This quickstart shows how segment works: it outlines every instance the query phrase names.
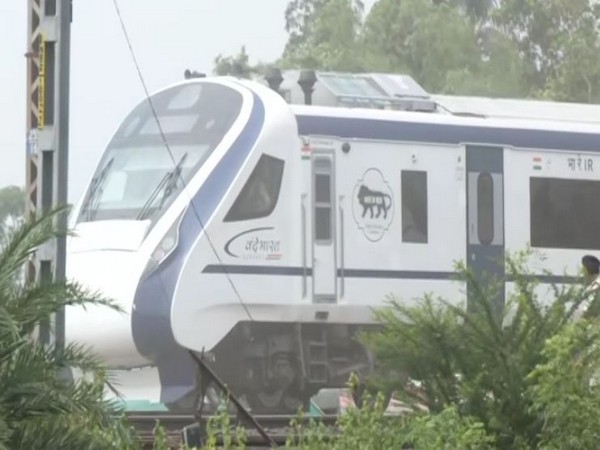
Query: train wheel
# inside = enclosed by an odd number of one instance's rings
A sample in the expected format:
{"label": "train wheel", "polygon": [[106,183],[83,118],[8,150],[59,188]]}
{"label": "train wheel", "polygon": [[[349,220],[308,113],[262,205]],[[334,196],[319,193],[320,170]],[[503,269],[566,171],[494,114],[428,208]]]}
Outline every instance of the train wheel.
{"label": "train wheel", "polygon": [[250,407],[252,413],[262,415],[295,415],[301,407],[306,410],[305,402],[281,390],[269,393],[265,392],[250,393],[246,395],[246,399]]}
{"label": "train wheel", "polygon": [[[195,389],[176,401],[168,403],[165,405],[169,411],[188,414],[195,414],[195,409],[199,404],[199,400],[200,390],[196,387]],[[215,387],[210,385],[205,393],[203,408],[202,409],[204,414],[214,413],[217,409],[222,401],[222,396]]]}
{"label": "train wheel", "polygon": [[293,387],[297,381],[297,373],[290,354],[284,353],[280,353],[272,356],[268,378],[264,379],[264,385],[257,389],[246,393],[246,397],[250,407],[255,413],[262,414],[295,414],[299,408],[304,404],[295,394]]}

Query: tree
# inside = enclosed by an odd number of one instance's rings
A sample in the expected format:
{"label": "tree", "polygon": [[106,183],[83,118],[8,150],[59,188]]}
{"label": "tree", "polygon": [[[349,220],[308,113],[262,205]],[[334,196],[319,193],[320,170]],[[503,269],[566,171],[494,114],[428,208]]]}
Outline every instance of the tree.
{"label": "tree", "polygon": [[249,79],[255,75],[264,73],[266,66],[264,63],[259,63],[253,66],[249,62],[249,56],[246,52],[245,46],[243,46],[237,55],[227,56],[219,55],[214,59],[215,66],[213,70],[214,74],[221,76],[229,75]]}
{"label": "tree", "polygon": [[292,0],[286,9],[286,29],[290,35],[282,57],[278,64],[283,67],[296,67],[344,71],[361,71],[365,69],[363,62],[363,51],[360,40],[364,7],[361,0]]}
{"label": "tree", "polygon": [[16,186],[9,186],[0,189],[0,225],[4,224],[8,218],[13,218],[22,217],[24,213],[26,192],[23,189]]}
{"label": "tree", "polygon": [[565,101],[600,102],[600,63],[595,56],[600,48],[600,4],[587,0],[549,0],[545,2],[530,0],[378,0],[364,21],[362,3],[357,0],[290,0],[285,13],[286,29],[290,36],[278,65],[283,68],[309,68],[335,71],[408,73],[429,92],[463,95],[544,98]]}
{"label": "tree", "polygon": [[467,14],[475,21],[484,21],[488,18],[492,10],[500,4],[500,0],[459,0],[459,6],[463,8]]}
{"label": "tree", "polygon": [[10,186],[0,189],[0,247],[5,242],[10,231],[23,220],[25,205],[26,195],[24,190],[16,186]]}
{"label": "tree", "polygon": [[[71,282],[21,283],[18,276],[19,270],[39,246],[58,235],[54,225],[57,214],[66,214],[66,210],[59,209],[38,220],[26,222],[10,233],[7,243],[0,250],[0,386],[0,449],[43,449],[47,448],[74,449],[88,448],[95,449],[132,448],[130,431],[116,418],[120,413],[116,406],[103,398],[107,383],[105,370],[95,355],[87,349],[77,344],[70,344],[60,353],[54,345],[45,346],[31,338],[32,332],[52,314],[68,305],[103,305],[110,308],[118,309],[112,302],[88,292],[80,286]],[[67,382],[58,375],[67,367],[82,371],[87,375],[85,379]]]}
{"label": "tree", "polygon": [[[531,0],[503,0],[492,16],[494,25],[517,44],[522,58],[526,65],[525,78],[532,95],[563,99],[570,98],[586,101],[594,98],[595,88],[599,84],[597,58],[581,59],[594,55],[598,47],[600,7],[597,3],[589,0],[550,0],[542,2]],[[566,84],[576,82],[574,87]]]}
{"label": "tree", "polygon": [[380,60],[387,58],[385,66],[376,69],[408,73],[430,92],[444,92],[449,79],[453,79],[459,74],[475,73],[481,58],[473,25],[461,15],[458,9],[445,3],[437,6],[420,0],[404,0],[400,2],[393,0],[380,0],[373,7],[365,23],[365,43],[369,53],[379,55]]}
{"label": "tree", "polygon": [[474,22],[483,22],[487,20],[491,12],[500,2],[500,0],[433,0],[433,4],[438,5],[445,3],[455,7],[457,7],[464,11]]}
{"label": "tree", "polygon": [[510,98],[520,98],[528,96],[529,90],[524,77],[524,69],[525,65],[519,54],[516,44],[509,38],[493,27],[484,27],[477,32],[480,45],[480,60],[474,66],[450,73],[447,77],[443,92],[449,94],[486,96]]}
{"label": "tree", "polygon": [[555,65],[554,74],[546,80],[543,96],[561,101],[574,101],[588,103],[595,103],[600,102],[600,62],[597,57],[600,51],[600,37],[597,30],[598,20],[589,13],[581,16],[578,22],[578,27],[565,36],[561,49],[562,57]]}

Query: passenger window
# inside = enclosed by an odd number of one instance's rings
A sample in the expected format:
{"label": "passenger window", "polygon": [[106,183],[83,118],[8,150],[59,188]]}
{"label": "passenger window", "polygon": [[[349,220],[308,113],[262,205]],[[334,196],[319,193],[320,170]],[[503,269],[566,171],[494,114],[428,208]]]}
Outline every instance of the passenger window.
{"label": "passenger window", "polygon": [[597,204],[600,197],[600,181],[594,180],[585,180],[531,177],[530,182],[530,220],[531,246],[541,248],[600,250],[600,209]]}
{"label": "passenger window", "polygon": [[489,173],[482,173],[478,175],[477,184],[477,226],[479,242],[484,245],[488,245],[492,243],[494,238],[494,203],[493,199],[494,191],[493,179]]}
{"label": "passenger window", "polygon": [[427,171],[401,171],[402,223],[402,238],[403,242],[412,243],[428,243],[428,205],[427,182]]}
{"label": "passenger window", "polygon": [[263,154],[260,158],[257,164],[236,200],[224,220],[226,222],[249,220],[267,217],[272,213],[276,206],[281,186],[284,167],[284,161],[280,159],[267,155]]}
{"label": "passenger window", "polygon": [[315,241],[318,243],[328,243],[332,238],[332,229],[333,225],[332,212],[333,208],[332,201],[332,183],[331,172],[332,168],[331,161],[327,158],[317,158],[314,163],[314,213]]}

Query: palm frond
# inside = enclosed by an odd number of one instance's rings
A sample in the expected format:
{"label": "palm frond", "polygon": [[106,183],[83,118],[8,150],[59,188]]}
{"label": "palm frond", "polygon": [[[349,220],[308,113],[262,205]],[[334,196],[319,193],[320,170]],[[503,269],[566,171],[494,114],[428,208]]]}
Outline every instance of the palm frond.
{"label": "palm frond", "polygon": [[0,343],[4,343],[12,341],[18,338],[19,334],[19,328],[18,324],[8,310],[4,306],[0,305]]}
{"label": "palm frond", "polygon": [[[53,345],[44,345],[31,339],[31,331],[65,306],[102,306],[120,312],[124,311],[112,301],[73,282],[23,282],[20,276],[24,265],[42,245],[59,236],[56,224],[67,211],[66,207],[57,209],[40,219],[24,223],[10,234],[0,250],[0,387],[0,450],[17,448],[38,449],[56,448],[65,449],[137,449],[129,429],[118,418],[123,412],[117,403],[105,399],[106,388],[114,389],[100,358],[85,346],[71,343],[59,352]],[[74,381],[66,381],[60,375],[65,367],[82,371],[86,375]]]}
{"label": "palm frond", "polygon": [[75,413],[68,413],[53,417],[33,417],[24,422],[24,426],[13,434],[10,441],[11,448],[76,450],[84,449],[97,450],[132,449],[138,448],[132,435],[124,424],[117,422],[113,416],[106,417],[100,423],[95,419]]}
{"label": "palm frond", "polygon": [[24,222],[8,235],[6,244],[0,251],[0,301],[5,293],[13,290],[15,286],[15,277],[21,269],[38,248],[52,239],[62,235],[57,229],[55,222],[63,214],[68,214],[69,207],[60,207],[51,211],[47,214],[37,219]]}
{"label": "palm frond", "polygon": [[45,320],[52,314],[67,306],[103,306],[123,314],[123,309],[112,300],[106,298],[99,293],[90,291],[74,281],[38,284],[34,283],[26,285],[17,296],[6,301],[6,307],[20,325],[23,333],[29,333],[41,322]]}
{"label": "palm frond", "polygon": [[8,450],[12,449],[8,445],[12,432],[6,420],[5,421],[6,413],[0,409],[0,450]]}

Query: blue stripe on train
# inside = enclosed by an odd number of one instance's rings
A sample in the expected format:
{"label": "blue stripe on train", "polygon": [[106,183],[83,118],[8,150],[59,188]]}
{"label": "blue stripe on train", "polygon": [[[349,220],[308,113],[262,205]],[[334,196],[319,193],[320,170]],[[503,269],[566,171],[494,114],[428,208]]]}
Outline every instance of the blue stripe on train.
{"label": "blue stripe on train", "polygon": [[[337,269],[337,277],[356,278],[389,279],[402,280],[412,279],[417,280],[451,280],[455,279],[459,276],[459,272],[441,271],[421,271],[399,270],[361,269],[345,269]],[[207,265],[201,273],[212,274],[251,275],[280,276],[303,276],[306,272],[306,276],[312,276],[313,268],[307,267],[253,265]],[[527,275],[526,278],[532,278],[542,283],[551,284],[571,284],[579,281],[580,277],[561,275]],[[507,282],[516,281],[511,277],[506,277]]]}
{"label": "blue stripe on train", "polygon": [[319,135],[346,138],[433,143],[455,145],[465,143],[471,143],[484,145],[507,146],[544,150],[544,149],[600,152],[600,134],[544,130],[536,130],[441,124],[410,122],[360,118],[322,117],[318,116],[296,115],[300,135]]}

